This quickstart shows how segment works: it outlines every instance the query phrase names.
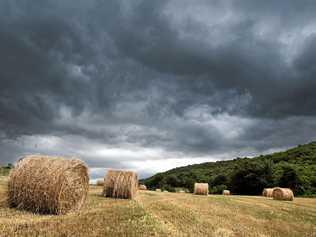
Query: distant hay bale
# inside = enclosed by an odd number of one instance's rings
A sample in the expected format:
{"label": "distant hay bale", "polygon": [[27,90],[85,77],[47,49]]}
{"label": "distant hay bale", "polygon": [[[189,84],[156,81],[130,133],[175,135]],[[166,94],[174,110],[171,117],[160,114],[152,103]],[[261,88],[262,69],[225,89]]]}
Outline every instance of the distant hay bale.
{"label": "distant hay bale", "polygon": [[167,193],[169,191],[165,190],[163,192]]}
{"label": "distant hay bale", "polygon": [[157,189],[154,191],[158,192],[161,192],[161,189]]}
{"label": "distant hay bale", "polygon": [[194,194],[199,195],[208,195],[209,186],[208,183],[195,183],[194,186]]}
{"label": "distant hay bale", "polygon": [[96,186],[104,186],[104,180],[102,179],[100,179],[96,181]]}
{"label": "distant hay bale", "polygon": [[79,210],[83,205],[87,197],[89,186],[88,168],[83,162],[77,159],[67,160],[60,157],[52,157],[37,155],[30,155],[19,161],[14,169],[10,173],[8,185],[8,201],[10,206],[38,213],[53,214],[64,214],[70,211]]}
{"label": "distant hay bale", "polygon": [[228,190],[223,190],[222,194],[225,195],[230,195],[230,191]]}
{"label": "distant hay bale", "polygon": [[110,170],[109,170],[105,178],[104,185],[103,195],[106,197],[118,198],[127,199],[133,199],[136,195],[138,188],[138,175],[134,172],[130,171]]}
{"label": "distant hay bale", "polygon": [[273,192],[274,188],[264,188],[262,194],[262,196],[267,197],[272,197]]}
{"label": "distant hay bale", "polygon": [[147,189],[146,185],[141,184],[140,186],[139,184],[139,190],[147,190]]}
{"label": "distant hay bale", "polygon": [[278,200],[293,201],[294,197],[293,191],[291,189],[287,188],[274,188],[272,195],[273,195],[273,199]]}

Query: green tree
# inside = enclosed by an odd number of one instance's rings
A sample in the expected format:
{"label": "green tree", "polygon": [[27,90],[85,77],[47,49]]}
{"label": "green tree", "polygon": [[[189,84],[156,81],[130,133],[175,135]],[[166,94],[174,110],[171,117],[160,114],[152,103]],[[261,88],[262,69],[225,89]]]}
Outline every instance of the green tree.
{"label": "green tree", "polygon": [[264,179],[265,179],[267,187],[271,187],[274,186],[273,171],[274,164],[272,160],[265,160],[263,164],[262,173]]}
{"label": "green tree", "polygon": [[228,180],[226,176],[221,174],[217,176],[216,176],[213,181],[212,180],[210,184],[211,186],[226,185],[228,181]]}
{"label": "green tree", "polygon": [[222,194],[223,190],[227,189],[227,186],[223,184],[215,186],[214,186],[210,188],[210,193],[215,194]]}
{"label": "green tree", "polygon": [[246,164],[245,167],[241,168],[234,173],[231,178],[230,187],[230,188],[233,193],[247,195],[256,195],[261,193],[263,189],[263,188],[267,186],[267,181],[265,180],[264,173],[264,169],[258,165],[256,164]]}
{"label": "green tree", "polygon": [[179,183],[180,183],[179,180],[176,175],[170,175],[166,177],[166,184],[168,184],[170,186],[176,187],[180,186]]}
{"label": "green tree", "polygon": [[159,188],[161,183],[163,179],[163,175],[159,174],[155,175],[152,179],[145,180],[145,185],[151,189]]}
{"label": "green tree", "polygon": [[289,166],[285,166],[284,168],[283,166],[283,173],[279,181],[279,186],[288,188],[292,189],[295,194],[302,194],[303,192],[302,182],[295,169]]}

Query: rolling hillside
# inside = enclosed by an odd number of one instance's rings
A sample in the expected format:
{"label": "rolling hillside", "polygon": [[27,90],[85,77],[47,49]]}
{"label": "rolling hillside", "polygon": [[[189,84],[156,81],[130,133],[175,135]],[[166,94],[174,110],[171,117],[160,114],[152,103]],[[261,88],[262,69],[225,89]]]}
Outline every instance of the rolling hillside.
{"label": "rolling hillside", "polygon": [[279,152],[267,155],[263,155],[253,158],[237,158],[233,160],[212,162],[205,163],[176,168],[163,173],[159,173],[143,181],[150,189],[161,188],[170,191],[174,191],[177,186],[185,189],[192,190],[194,182],[206,182],[210,184],[210,193],[219,193],[224,189],[228,188],[237,194],[248,194],[253,195],[260,194],[262,188],[271,186],[287,186],[294,190],[296,195],[316,195],[316,142],[312,142],[308,144],[301,145],[283,152]]}

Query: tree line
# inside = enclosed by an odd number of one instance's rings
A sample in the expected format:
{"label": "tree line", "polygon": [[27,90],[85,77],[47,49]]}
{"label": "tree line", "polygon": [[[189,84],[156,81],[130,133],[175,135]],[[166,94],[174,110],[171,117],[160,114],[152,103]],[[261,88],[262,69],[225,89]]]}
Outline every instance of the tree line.
{"label": "tree line", "polygon": [[256,195],[261,194],[263,188],[270,187],[286,187],[291,188],[296,195],[302,195],[309,196],[316,195],[316,141],[308,144],[299,146],[289,150],[282,152],[275,153],[267,155],[263,155],[253,158],[237,158],[233,160],[225,161],[211,162],[177,168],[163,173],[159,173],[143,181],[149,189],[154,189],[158,188],[172,192],[179,188],[185,189],[192,192],[194,183],[199,182],[208,183],[210,188],[210,193],[217,194],[222,193],[222,190],[229,189],[233,194],[250,195]]}

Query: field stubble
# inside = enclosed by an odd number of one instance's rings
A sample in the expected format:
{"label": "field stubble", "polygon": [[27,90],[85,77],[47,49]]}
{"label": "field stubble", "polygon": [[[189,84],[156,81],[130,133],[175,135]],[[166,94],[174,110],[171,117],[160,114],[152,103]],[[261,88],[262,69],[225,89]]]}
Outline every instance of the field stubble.
{"label": "field stubble", "polygon": [[261,197],[212,195],[207,197],[181,193],[166,193],[147,191],[140,191],[135,200],[125,200],[105,198],[101,196],[102,187],[91,187],[86,205],[81,211],[61,216],[47,215],[38,215],[16,210],[8,207],[6,201],[6,179],[0,177],[0,236],[134,236],[214,236],[219,237],[242,236],[256,236],[260,237],[275,236],[303,236],[316,237],[316,199],[297,198],[292,202],[277,201]]}

